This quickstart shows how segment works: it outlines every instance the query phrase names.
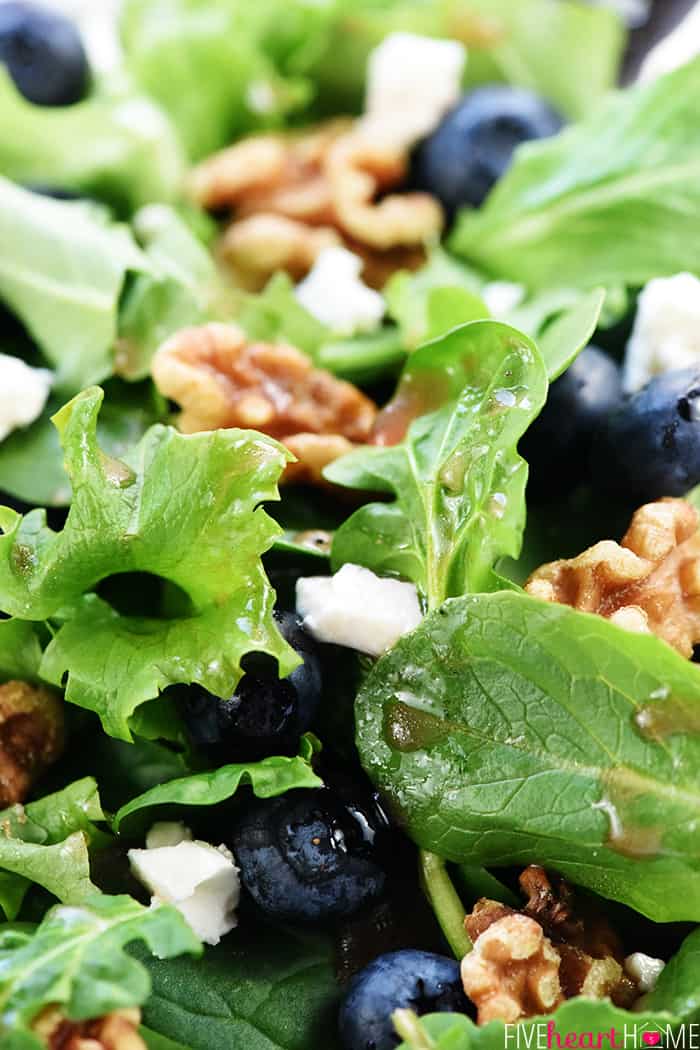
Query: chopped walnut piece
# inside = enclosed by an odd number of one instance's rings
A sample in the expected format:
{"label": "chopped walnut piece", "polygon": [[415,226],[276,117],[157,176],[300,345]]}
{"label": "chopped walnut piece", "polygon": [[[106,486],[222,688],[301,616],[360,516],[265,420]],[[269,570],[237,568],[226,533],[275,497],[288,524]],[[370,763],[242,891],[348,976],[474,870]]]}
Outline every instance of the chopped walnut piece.
{"label": "chopped walnut piece", "polygon": [[19,681],[10,681],[0,686],[0,806],[6,806],[21,802],[26,798],[34,782],[62,753],[64,740],[64,727],[63,706],[59,695],[46,688]]}
{"label": "chopped walnut piece", "polygon": [[522,1018],[548,1012],[555,1008],[563,999],[559,976],[560,957],[538,923],[525,915],[514,913],[496,920],[477,939],[472,950],[462,961],[461,973],[465,994],[476,1004],[478,1024],[485,1024],[495,1019],[513,1023]]}
{"label": "chopped walnut piece", "polygon": [[95,1020],[74,1022],[67,1019],[59,1007],[49,1006],[41,1013],[32,1026],[34,1033],[39,1036],[50,1050],[146,1050],[146,1046],[138,1032],[141,1018],[139,1009],[120,1009]]}
{"label": "chopped walnut piece", "polygon": [[283,344],[249,343],[243,331],[236,326],[213,323],[196,328],[183,329],[167,341],[155,355],[152,368],[155,382],[161,392],[183,407],[177,425],[185,433],[232,427],[254,428],[283,441],[300,462],[290,464],[288,480],[318,482],[324,466],[369,438],[377,410],[375,404],[353,385],[335,378],[331,373],[314,368],[308,357],[294,348]]}
{"label": "chopped walnut piece", "polygon": [[221,259],[229,268],[239,285],[250,291],[258,291],[263,287],[272,273],[282,269],[297,281],[306,275],[323,249],[340,245],[342,241],[338,233],[332,228],[311,226],[305,223],[276,214],[262,213],[253,215],[231,224],[219,241],[218,252]]}
{"label": "chopped walnut piece", "polygon": [[692,656],[693,648],[700,640],[700,538],[698,513],[689,503],[679,499],[664,499],[643,506],[635,512],[631,524],[620,545],[612,541],[599,542],[575,558],[553,562],[542,566],[532,574],[525,586],[526,591],[536,597],[569,605],[580,610],[599,614],[628,629],[656,634],[687,657]]}

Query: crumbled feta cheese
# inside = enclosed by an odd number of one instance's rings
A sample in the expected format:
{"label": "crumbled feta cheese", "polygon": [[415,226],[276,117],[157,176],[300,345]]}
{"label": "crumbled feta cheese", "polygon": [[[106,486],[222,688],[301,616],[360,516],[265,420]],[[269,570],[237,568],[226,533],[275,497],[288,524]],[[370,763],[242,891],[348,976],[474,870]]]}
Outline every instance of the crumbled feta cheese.
{"label": "crumbled feta cheese", "polygon": [[230,851],[223,844],[217,848],[205,842],[191,839],[191,833],[183,824],[155,824],[147,838],[146,849],[132,849],[127,853],[134,876],[152,893],[152,903],[169,903],[177,907],[198,937],[205,943],[214,945],[237,924],[235,912],[240,896],[239,874]]}
{"label": "crumbled feta cheese", "polygon": [[641,388],[655,375],[675,369],[692,366],[700,361],[700,280],[689,273],[681,273],[671,277],[653,279],[645,287],[639,297],[634,327],[626,351],[623,376],[623,385],[626,392],[633,392]]}
{"label": "crumbled feta cheese", "polygon": [[302,306],[337,335],[347,336],[375,329],[380,323],[385,311],[385,301],[378,292],[366,286],[360,278],[363,262],[357,255],[341,247],[328,247],[320,253],[312,269],[304,280],[297,286],[295,294]]}
{"label": "crumbled feta cheese", "polygon": [[43,410],[49,395],[52,381],[52,374],[49,370],[32,368],[20,359],[9,355],[0,354],[0,441],[4,440],[10,432],[17,428],[29,425],[37,419]]}
{"label": "crumbled feta cheese", "polygon": [[640,952],[636,952],[626,957],[624,961],[625,972],[637,983],[640,992],[645,993],[653,991],[665,966],[665,961],[655,958]]}
{"label": "crumbled feta cheese", "polygon": [[520,284],[504,281],[494,281],[485,285],[481,293],[484,302],[492,316],[497,319],[505,317],[513,310],[519,306],[525,297],[525,287]]}
{"label": "crumbled feta cheese", "polygon": [[381,578],[366,568],[352,564],[345,564],[334,576],[301,578],[297,581],[296,592],[297,610],[303,618],[304,626],[317,640],[343,645],[376,656],[391,648],[401,636],[414,629],[421,620],[422,616],[415,585],[388,578]]}
{"label": "crumbled feta cheese", "polygon": [[643,82],[652,81],[684,65],[700,54],[700,5],[694,4],[686,16],[671,33],[666,36],[649,52],[640,69],[638,79]]}
{"label": "crumbled feta cheese", "polygon": [[459,97],[467,53],[463,45],[455,41],[443,40],[398,31],[387,36],[370,54],[368,62],[364,126],[369,131],[376,129],[379,136],[393,145],[410,148],[434,129]]}

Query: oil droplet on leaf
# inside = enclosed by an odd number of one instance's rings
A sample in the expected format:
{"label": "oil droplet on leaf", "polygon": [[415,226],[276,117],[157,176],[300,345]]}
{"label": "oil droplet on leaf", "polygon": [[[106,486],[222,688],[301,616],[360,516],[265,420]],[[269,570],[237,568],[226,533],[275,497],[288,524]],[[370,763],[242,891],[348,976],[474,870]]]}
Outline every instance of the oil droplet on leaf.
{"label": "oil droplet on leaf", "polygon": [[102,468],[107,482],[117,488],[127,488],[135,482],[136,478],[135,472],[119,459],[102,454],[101,459]]}
{"label": "oil droplet on leaf", "polygon": [[444,740],[449,734],[449,726],[445,721],[428,712],[410,706],[401,701],[392,704],[388,709],[385,716],[384,733],[385,738],[390,747],[401,752],[410,752],[430,747]]}
{"label": "oil droplet on leaf", "polygon": [[[634,714],[634,724],[644,738],[653,741],[659,741],[676,734],[700,734],[700,700],[688,700],[671,695],[666,691],[665,698],[656,699],[653,693],[649,698],[657,701],[644,706]],[[658,697],[661,691],[656,691]]]}

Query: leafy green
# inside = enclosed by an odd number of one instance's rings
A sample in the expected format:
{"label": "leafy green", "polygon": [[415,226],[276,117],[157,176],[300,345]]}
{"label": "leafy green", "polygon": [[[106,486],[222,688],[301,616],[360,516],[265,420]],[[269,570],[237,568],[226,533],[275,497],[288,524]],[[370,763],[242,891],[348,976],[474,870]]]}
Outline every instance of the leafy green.
{"label": "leafy green", "polygon": [[144,378],[149,375],[152,356],[162,342],[179,329],[223,316],[225,301],[223,284],[212,257],[178,214],[170,207],[153,205],[141,210],[134,218],[134,227],[150,263],[150,272],[138,276],[125,295],[120,313],[116,368],[119,374],[131,380]]}
{"label": "leafy green", "polygon": [[93,821],[104,821],[96,782],[90,777],[75,782],[62,790],[24,806],[14,806],[0,812],[0,826],[4,830],[0,840],[0,906],[9,920],[15,919],[30,883],[38,883],[64,902],[77,903],[96,891],[90,879],[89,847],[98,848],[109,841],[106,835],[95,827]]}
{"label": "leafy green", "polygon": [[0,122],[3,132],[0,142],[0,172],[17,182],[71,189],[107,202],[125,214],[150,201],[171,201],[177,196],[184,173],[184,163],[181,147],[163,111],[149,98],[121,85],[113,90],[103,84],[84,101],[67,107],[47,107],[30,104],[20,95],[4,68],[0,68]]}
{"label": "leafy green", "polygon": [[[217,695],[231,693],[240,677],[240,658],[250,650],[266,652],[279,660],[282,675],[291,672],[298,659],[277,633],[272,616],[273,595],[259,559],[280,531],[258,504],[277,495],[276,482],[287,458],[280,445],[253,431],[228,430],[183,437],[171,428],[155,426],[119,461],[103,454],[97,442],[95,427],[103,393],[96,387],[76,397],[55,417],[73,489],[73,502],[62,532],[47,528],[44,511],[33,511],[23,517],[5,509],[0,520],[5,532],[0,538],[0,592],[5,611],[31,621],[69,614],[43,655],[41,677],[60,685],[67,675],[66,700],[97,712],[107,733],[129,740],[129,719],[136,708],[171,683],[196,681]],[[173,620],[123,616],[90,591],[110,575],[140,571],[162,577],[183,590],[189,612]]]}
{"label": "leafy green", "polygon": [[127,896],[92,896],[79,907],[58,906],[51,909],[33,934],[10,928],[0,932],[0,1039],[5,1050],[42,1045],[37,1038],[27,1043],[27,1030],[32,1021],[47,1004],[59,1004],[71,1020],[83,1020],[101,1016],[113,1010],[143,1004],[150,991],[149,976],[143,965],[123,949],[133,941],[143,941],[154,955],[165,959],[184,953],[196,954],[200,950],[198,942],[177,910],[168,906],[145,908]]}
{"label": "leafy green", "polygon": [[536,289],[565,285],[586,289],[599,285],[641,285],[651,278],[685,270],[700,271],[699,240],[688,233],[688,217],[700,209],[700,138],[694,101],[700,91],[700,62],[699,58],[668,76],[612,97],[582,123],[550,140],[528,144],[518,152],[514,163],[479,212],[463,213],[451,239],[451,247],[471,264],[491,274],[518,281]]}
{"label": "leafy green", "polygon": [[[358,510],[336,532],[331,556],[335,566],[348,562],[360,563],[382,574],[397,574],[415,582],[432,608],[446,597],[493,587],[493,562],[502,555],[518,556],[524,524],[524,491],[528,468],[516,451],[517,442],[545,402],[547,383],[544,365],[535,346],[526,336],[498,322],[471,322],[413,353],[387,417],[389,431],[413,418],[403,443],[389,447],[368,447],[347,455],[327,468],[325,476],[338,485],[395,495],[395,502],[369,503]],[[436,404],[444,404],[436,411],[428,412]]]}
{"label": "leafy green", "polygon": [[158,785],[121,807],[114,819],[114,827],[117,832],[121,823],[133,813],[154,806],[174,804],[192,806],[215,805],[233,796],[241,785],[250,785],[255,795],[261,798],[273,797],[298,788],[310,788],[322,786],[323,782],[313,771],[309,761],[302,756],[290,757],[271,756],[257,762],[225,765],[215,770],[193,774]]}
{"label": "leafy green", "polygon": [[259,922],[251,931],[243,925],[223,944],[207,951],[201,960],[180,959],[172,962],[146,961],[154,987],[144,1011],[144,1022],[148,1029],[185,1045],[192,1050],[231,1050],[232,1046],[253,1050],[308,1050],[319,1047],[325,1050],[338,1050],[336,1010],[342,991],[334,979],[333,946],[330,938],[297,929],[272,929]]}
{"label": "leafy green", "polygon": [[601,618],[511,592],[462,597],[446,603],[377,663],[360,690],[356,706],[358,748],[365,767],[417,844],[447,859],[487,867],[535,862],[560,872],[575,883],[629,905],[658,922],[700,918],[700,850],[694,828],[700,812],[696,770],[700,761],[700,670],[654,636],[631,634]]}
{"label": "leafy green", "polygon": [[237,321],[251,339],[267,342],[284,341],[303,351],[315,360],[322,345],[332,339],[330,330],[305,309],[298,301],[294,293],[294,283],[286,273],[280,272],[273,276],[260,293],[246,295],[237,314]]}
{"label": "leafy green", "polygon": [[38,677],[38,670],[42,654],[41,644],[33,626],[21,620],[5,619],[0,621],[0,682],[16,679],[24,681],[35,681]]}
{"label": "leafy green", "polygon": [[0,264],[0,298],[23,322],[56,372],[55,386],[63,392],[73,392],[112,373],[112,346],[116,333],[118,302],[127,272],[143,269],[147,262],[126,228],[109,223],[99,211],[82,203],[57,201],[26,191],[0,176],[0,243],[4,246]]}
{"label": "leafy green", "polygon": [[[31,504],[49,507],[67,505],[71,498],[70,480],[64,468],[62,448],[58,433],[51,419],[61,406],[61,401],[51,398],[41,416],[28,428],[16,431],[0,444],[0,491]],[[143,437],[148,427],[164,418],[166,412],[151,384],[128,384],[113,378],[105,384],[105,399],[98,418],[97,433],[100,445],[107,454],[118,458]]]}

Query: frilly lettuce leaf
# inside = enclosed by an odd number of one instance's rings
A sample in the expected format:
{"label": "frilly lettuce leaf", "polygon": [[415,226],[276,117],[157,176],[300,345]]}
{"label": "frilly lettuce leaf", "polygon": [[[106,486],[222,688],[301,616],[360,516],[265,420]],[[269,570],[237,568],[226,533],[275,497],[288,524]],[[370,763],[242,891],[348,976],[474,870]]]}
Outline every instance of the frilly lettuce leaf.
{"label": "frilly lettuce leaf", "polygon": [[[120,461],[105,455],[97,444],[96,425],[103,392],[95,387],[78,396],[55,416],[73,489],[73,500],[64,529],[58,533],[47,527],[44,510],[33,511],[23,517],[3,508],[0,521],[5,531],[0,538],[0,591],[4,611],[27,620],[61,619],[62,623],[42,659],[41,676],[59,685],[66,679],[66,700],[96,711],[108,733],[129,740],[129,719],[135,709],[170,684],[195,681],[219,696],[234,689],[241,675],[240,660],[249,650],[263,651],[278,659],[282,675],[290,672],[299,661],[276,630],[272,616],[274,596],[259,559],[280,531],[259,504],[277,497],[276,482],[289,456],[277,443],[253,431],[230,430],[186,436],[157,424]],[[102,579],[125,572],[144,572],[163,578],[182,590],[185,611],[174,619],[123,616],[91,592]]]}
{"label": "frilly lettuce leaf", "polygon": [[41,644],[33,625],[22,620],[6,619],[0,621],[0,683],[11,680],[34,681],[38,679],[38,670],[42,654]]}
{"label": "frilly lettuce leaf", "polygon": [[125,951],[126,946],[136,941],[142,941],[151,953],[162,959],[186,953],[197,954],[201,951],[199,943],[178,910],[166,905],[147,909],[128,896],[92,896],[79,907],[60,905],[50,910],[34,933],[9,927],[0,932],[0,1040],[4,1050],[40,1050],[44,1043],[31,1033],[31,1023],[46,1005],[60,1005],[68,1018],[76,1021],[100,1017],[114,1010],[141,1005],[148,997],[152,985],[144,965]]}
{"label": "frilly lettuce leaf", "polygon": [[700,240],[689,234],[688,217],[700,209],[700,136],[695,102],[700,92],[700,58],[660,79],[614,95],[581,123],[549,140],[528,144],[517,152],[514,163],[479,211],[463,212],[449,243],[461,257],[489,274],[524,283],[533,290],[561,285],[587,289],[599,284],[640,286],[652,278],[681,271],[700,272]]}
{"label": "frilly lettuce leaf", "polygon": [[27,191],[0,176],[0,244],[4,245],[0,262],[0,301],[19,317],[37,343],[55,374],[55,387],[65,394],[106,378],[113,371],[112,348],[116,334],[118,304],[127,272],[147,269],[148,263],[127,228],[109,222],[97,209],[78,202],[57,201]]}
{"label": "frilly lettuce leaf", "polygon": [[121,85],[112,90],[103,84],[83,102],[64,107],[46,107],[30,104],[19,93],[4,68],[0,67],[0,171],[9,178],[25,184],[49,185],[80,192],[109,204],[124,215],[151,201],[169,201],[178,197],[184,173],[184,157],[177,137],[165,114],[152,99]]}
{"label": "frilly lettuce leaf", "polygon": [[0,840],[0,907],[8,919],[15,919],[30,883],[39,884],[63,902],[77,903],[96,891],[90,879],[89,849],[102,847],[110,838],[93,824],[104,820],[96,782],[89,777],[73,783],[61,790],[24,806],[15,805],[0,812],[0,826],[3,830]]}
{"label": "frilly lettuce leaf", "polygon": [[381,574],[397,574],[415,582],[432,609],[447,597],[494,587],[493,564],[502,555],[518,556],[525,520],[524,491],[528,468],[515,449],[519,439],[543,406],[548,385],[545,367],[536,347],[526,336],[497,321],[480,321],[466,324],[412,354],[393,402],[385,412],[389,430],[413,419],[401,444],[361,448],[327,467],[324,475],[335,484],[394,496],[393,502],[369,503],[355,512],[336,532],[332,552],[332,563],[357,562]]}

